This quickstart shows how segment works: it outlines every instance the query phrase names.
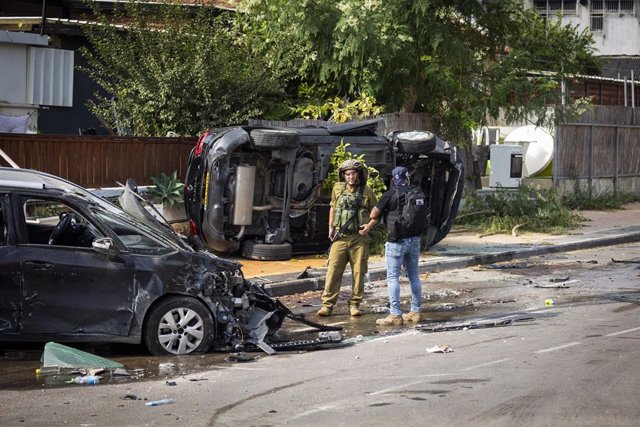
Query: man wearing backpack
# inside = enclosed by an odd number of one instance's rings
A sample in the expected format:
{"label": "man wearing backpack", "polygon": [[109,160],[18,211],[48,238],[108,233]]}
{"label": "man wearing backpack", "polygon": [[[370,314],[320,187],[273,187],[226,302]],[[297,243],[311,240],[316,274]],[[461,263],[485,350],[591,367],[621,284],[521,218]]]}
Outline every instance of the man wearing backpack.
{"label": "man wearing backpack", "polygon": [[[418,266],[420,251],[420,236],[428,224],[429,215],[426,200],[421,188],[409,186],[409,176],[407,168],[399,166],[392,170],[393,187],[385,192],[371,212],[370,218],[377,221],[384,215],[388,233],[385,251],[387,270],[387,280],[390,309],[390,314],[386,318],[376,320],[376,325],[387,326],[394,326],[401,325],[405,322],[419,322],[420,314],[422,285],[419,276]],[[399,279],[401,268],[404,263],[411,288],[411,307],[409,313],[402,314],[400,306],[400,290]]]}

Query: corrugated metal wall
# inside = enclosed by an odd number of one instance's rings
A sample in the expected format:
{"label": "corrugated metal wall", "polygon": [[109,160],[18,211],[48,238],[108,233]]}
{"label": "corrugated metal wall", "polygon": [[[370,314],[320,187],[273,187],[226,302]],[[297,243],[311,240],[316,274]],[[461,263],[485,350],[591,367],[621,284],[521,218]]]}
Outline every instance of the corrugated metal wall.
{"label": "corrugated metal wall", "polygon": [[28,52],[27,77],[27,104],[71,107],[73,103],[73,82],[74,52],[70,50],[55,49],[34,47],[29,47]]}

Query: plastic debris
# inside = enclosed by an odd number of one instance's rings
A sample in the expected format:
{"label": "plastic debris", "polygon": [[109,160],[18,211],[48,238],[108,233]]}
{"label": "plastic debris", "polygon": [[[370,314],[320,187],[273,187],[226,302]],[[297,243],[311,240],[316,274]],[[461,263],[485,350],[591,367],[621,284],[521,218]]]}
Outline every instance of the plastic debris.
{"label": "plastic debris", "polygon": [[53,342],[49,342],[45,344],[43,355],[41,359],[43,368],[41,372],[49,368],[86,368],[84,369],[92,368],[111,369],[124,368],[124,365],[99,356]]}
{"label": "plastic debris", "polygon": [[550,298],[549,298],[544,301],[545,306],[553,306],[554,304],[554,300]]}
{"label": "plastic debris", "polygon": [[85,376],[79,376],[74,378],[69,381],[69,383],[82,384],[94,385],[99,384],[100,380],[100,376],[91,375],[87,375]]}
{"label": "plastic debris", "polygon": [[447,345],[435,345],[432,347],[430,347],[426,349],[427,352],[432,353],[448,353],[453,352],[453,349]]}
{"label": "plastic debris", "polygon": [[151,401],[147,402],[146,401],[145,406],[158,406],[175,403],[175,400],[173,399],[161,399],[163,400]]}

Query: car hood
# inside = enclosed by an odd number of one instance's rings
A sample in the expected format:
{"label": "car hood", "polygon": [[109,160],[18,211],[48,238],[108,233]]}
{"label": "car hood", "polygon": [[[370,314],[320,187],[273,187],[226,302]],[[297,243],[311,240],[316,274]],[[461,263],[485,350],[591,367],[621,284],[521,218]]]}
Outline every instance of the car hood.
{"label": "car hood", "polygon": [[132,179],[128,179],[123,192],[119,198],[120,204],[123,210],[137,220],[143,223],[161,235],[166,239],[184,246],[184,242],[180,239],[164,219],[159,212],[154,215],[145,208],[144,204],[147,203],[138,193],[136,184]]}

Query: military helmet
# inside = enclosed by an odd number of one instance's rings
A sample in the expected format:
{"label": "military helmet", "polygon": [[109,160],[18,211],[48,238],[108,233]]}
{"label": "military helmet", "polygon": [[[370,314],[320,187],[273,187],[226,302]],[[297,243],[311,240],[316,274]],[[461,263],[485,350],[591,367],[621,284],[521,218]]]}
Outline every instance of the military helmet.
{"label": "military helmet", "polygon": [[338,170],[339,180],[343,182],[345,181],[344,173],[348,170],[356,170],[358,173],[358,183],[366,184],[368,176],[368,169],[365,164],[361,161],[356,159],[347,159],[341,163]]}

